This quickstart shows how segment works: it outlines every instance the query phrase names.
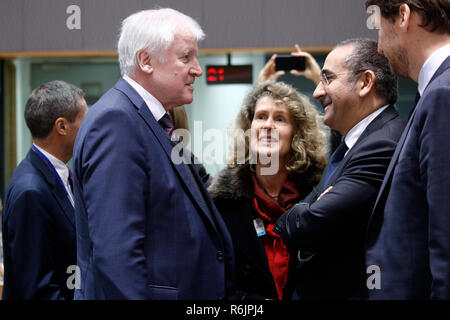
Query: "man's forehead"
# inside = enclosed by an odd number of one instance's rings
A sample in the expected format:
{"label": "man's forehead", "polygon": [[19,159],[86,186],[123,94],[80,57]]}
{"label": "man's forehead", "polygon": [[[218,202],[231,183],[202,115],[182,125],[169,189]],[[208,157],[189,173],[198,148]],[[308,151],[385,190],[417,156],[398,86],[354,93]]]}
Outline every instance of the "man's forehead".
{"label": "man's forehead", "polygon": [[196,50],[198,46],[197,44],[197,40],[190,32],[182,31],[177,30],[174,37],[174,42],[173,40],[172,46],[175,46],[182,47],[181,50]]}
{"label": "man's forehead", "polygon": [[354,45],[348,44],[350,45],[346,45],[335,48],[330,52],[325,61],[323,68],[323,72],[335,72],[339,71],[344,68],[343,63],[348,56],[352,53]]}

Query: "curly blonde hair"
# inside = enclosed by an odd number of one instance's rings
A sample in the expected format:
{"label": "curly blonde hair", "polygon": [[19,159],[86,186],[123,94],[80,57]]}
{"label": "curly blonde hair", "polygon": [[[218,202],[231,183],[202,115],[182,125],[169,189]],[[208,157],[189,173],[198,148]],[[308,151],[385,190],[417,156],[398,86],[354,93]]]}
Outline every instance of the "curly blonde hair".
{"label": "curly blonde hair", "polygon": [[[323,123],[322,117],[307,96],[300,93],[290,85],[283,82],[268,80],[254,86],[252,90],[245,99],[234,125],[236,129],[246,132],[251,126],[256,106],[258,100],[265,96],[271,96],[277,104],[282,104],[286,105],[292,116],[294,128],[294,136],[291,145],[291,151],[292,155],[286,166],[287,171],[291,174],[299,174],[303,175],[307,182],[314,183],[319,181],[327,161],[329,130]],[[244,140],[232,139],[232,158],[228,166],[229,168],[233,168],[241,166],[248,166],[250,157],[249,146],[250,139],[247,135]],[[245,157],[245,163],[239,163],[238,151],[241,143],[244,143]]]}

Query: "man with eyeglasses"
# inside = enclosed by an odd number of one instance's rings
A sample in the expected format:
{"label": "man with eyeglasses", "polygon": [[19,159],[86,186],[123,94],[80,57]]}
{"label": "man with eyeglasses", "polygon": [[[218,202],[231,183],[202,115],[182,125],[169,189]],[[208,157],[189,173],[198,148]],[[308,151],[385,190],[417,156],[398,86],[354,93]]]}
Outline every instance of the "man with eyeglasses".
{"label": "man with eyeglasses", "polygon": [[392,74],[387,59],[377,52],[377,44],[374,40],[352,39],[339,43],[327,57],[321,73],[317,64],[311,63],[312,57],[298,48],[294,55],[307,57],[307,66],[312,67],[307,78],[316,79],[317,87],[314,93],[314,98],[320,100],[324,108],[324,123],[342,135],[342,142],[331,157],[320,182],[309,196],[280,217],[274,230],[282,236],[287,244],[297,256],[299,267],[297,275],[296,293],[299,299],[358,299],[365,298],[367,293],[364,254],[364,240],[367,223],[374,203],[388,165],[405,124],[404,120],[400,118],[393,105],[397,98],[397,78]]}

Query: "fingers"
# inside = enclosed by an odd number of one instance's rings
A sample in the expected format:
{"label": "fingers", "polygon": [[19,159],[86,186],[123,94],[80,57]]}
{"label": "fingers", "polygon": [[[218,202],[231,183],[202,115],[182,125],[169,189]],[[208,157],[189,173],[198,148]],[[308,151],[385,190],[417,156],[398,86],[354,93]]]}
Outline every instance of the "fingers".
{"label": "fingers", "polygon": [[303,76],[307,77],[307,74],[306,76],[305,71],[291,70],[290,69],[290,73],[293,75],[298,76]]}
{"label": "fingers", "polygon": [[279,71],[278,71],[274,74],[272,79],[274,80],[278,80],[277,79],[285,74],[285,71],[281,71],[283,70]]}
{"label": "fingers", "polygon": [[275,60],[277,56],[277,54],[273,54],[271,57],[260,72],[258,78],[258,82],[262,82],[268,80],[277,80],[277,79],[285,74],[285,71],[279,70],[281,71],[276,71],[276,67]]}

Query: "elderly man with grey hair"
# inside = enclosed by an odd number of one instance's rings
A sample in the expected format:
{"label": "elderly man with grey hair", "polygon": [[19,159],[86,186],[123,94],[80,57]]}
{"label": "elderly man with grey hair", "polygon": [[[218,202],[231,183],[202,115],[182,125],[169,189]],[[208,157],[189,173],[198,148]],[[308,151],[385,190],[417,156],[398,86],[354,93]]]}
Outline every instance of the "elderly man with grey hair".
{"label": "elderly man with grey hair", "polygon": [[118,47],[119,59],[122,77],[92,108],[80,129],[74,148],[74,166],[77,180],[75,196],[77,232],[78,262],[81,272],[81,283],[75,294],[75,299],[226,299],[231,292],[234,274],[232,242],[223,220],[211,200],[195,168],[190,164],[172,159],[172,145],[170,137],[173,127],[167,113],[171,108],[193,102],[194,79],[203,73],[197,59],[197,42],[205,36],[201,28],[192,18],[172,9],[159,9],[136,12],[123,21]]}
{"label": "elderly man with grey hair", "polygon": [[25,159],[17,167],[9,183],[5,194],[2,226],[5,270],[4,279],[3,300],[72,300],[74,295],[74,285],[71,280],[71,271],[76,263],[76,246],[74,206],[71,171],[66,164],[71,158],[75,138],[81,123],[87,111],[87,106],[81,90],[75,86],[62,81],[53,81],[41,85],[32,92],[25,106],[25,119],[33,139],[33,144]]}

